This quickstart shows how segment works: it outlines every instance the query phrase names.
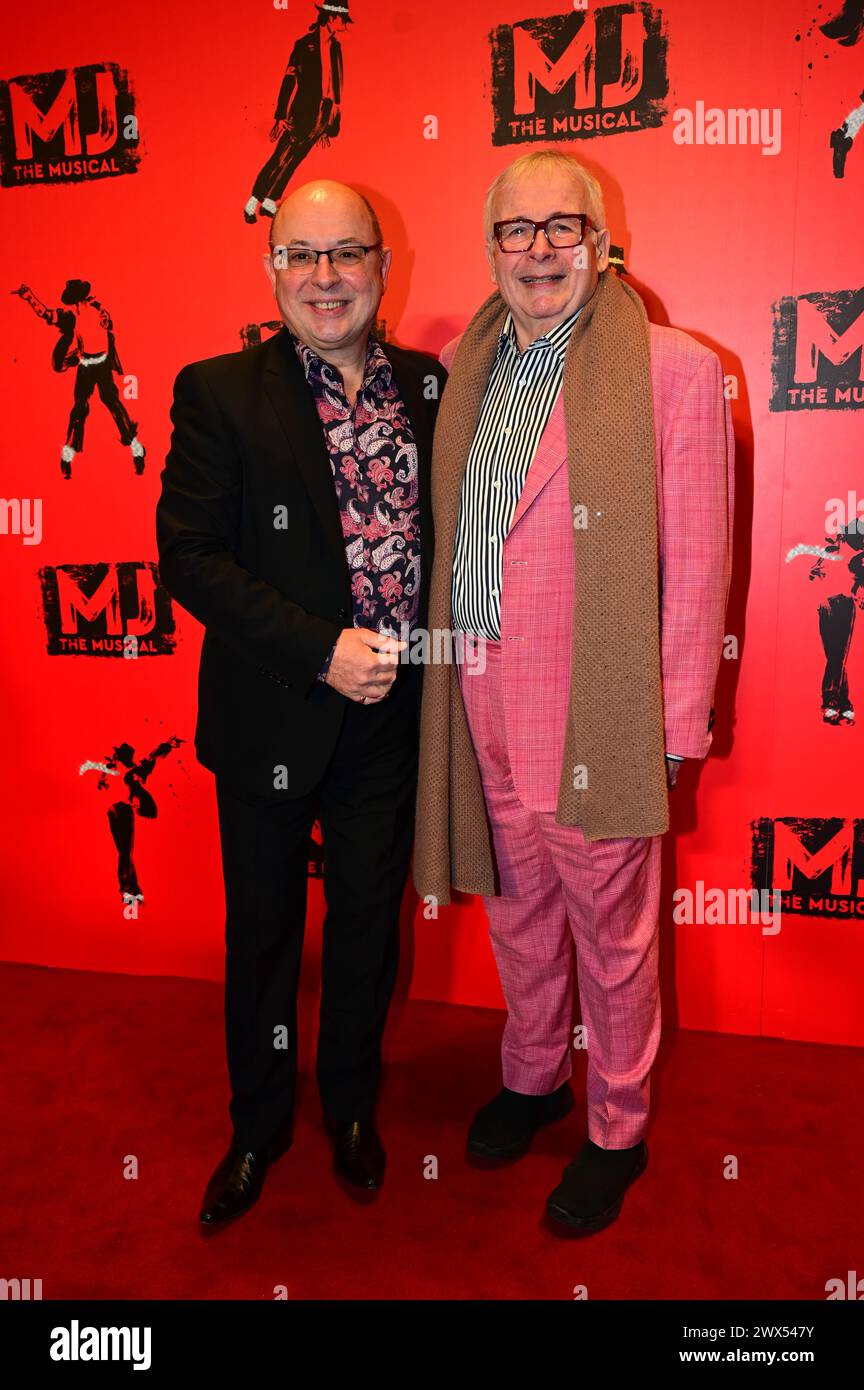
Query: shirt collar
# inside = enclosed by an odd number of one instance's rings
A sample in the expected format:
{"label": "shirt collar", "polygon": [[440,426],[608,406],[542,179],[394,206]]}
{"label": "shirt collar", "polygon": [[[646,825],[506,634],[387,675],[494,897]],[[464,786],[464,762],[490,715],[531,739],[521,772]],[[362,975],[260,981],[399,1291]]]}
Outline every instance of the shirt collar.
{"label": "shirt collar", "polygon": [[[313,388],[324,384],[332,387],[334,374],[339,379],[338,370],[327,363],[308,345],[288,329],[291,340],[303,368],[308,385]],[[362,389],[366,389],[375,384],[379,384],[386,388],[392,384],[392,367],[379,341],[370,335],[368,342]]]}
{"label": "shirt collar", "polygon": [[[577,310],[550,330],[533,341],[526,350],[551,346],[557,354],[559,360],[563,362],[575,323],[584,306],[580,306]],[[519,356],[519,350],[512,313],[508,312],[499,337],[497,357],[508,347]]]}

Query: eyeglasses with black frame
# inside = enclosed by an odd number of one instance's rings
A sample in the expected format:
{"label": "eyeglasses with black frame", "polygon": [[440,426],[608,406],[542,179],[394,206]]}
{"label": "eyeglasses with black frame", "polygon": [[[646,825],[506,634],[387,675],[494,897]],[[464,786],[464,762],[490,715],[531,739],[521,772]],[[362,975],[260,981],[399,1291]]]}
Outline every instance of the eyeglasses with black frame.
{"label": "eyeglasses with black frame", "polygon": [[381,242],[367,246],[359,245],[345,245],[319,250],[307,247],[276,245],[270,248],[271,263],[274,269],[286,269],[299,272],[311,270],[317,265],[319,257],[326,256],[333,267],[341,269],[353,269],[360,265],[371,251],[381,249]]}
{"label": "eyeglasses with black frame", "polygon": [[532,250],[538,231],[543,231],[550,246],[556,249],[568,249],[580,245],[583,240],[586,228],[593,228],[593,224],[586,213],[556,212],[544,221],[536,222],[526,218],[511,219],[493,223],[493,233],[501,251],[510,254]]}

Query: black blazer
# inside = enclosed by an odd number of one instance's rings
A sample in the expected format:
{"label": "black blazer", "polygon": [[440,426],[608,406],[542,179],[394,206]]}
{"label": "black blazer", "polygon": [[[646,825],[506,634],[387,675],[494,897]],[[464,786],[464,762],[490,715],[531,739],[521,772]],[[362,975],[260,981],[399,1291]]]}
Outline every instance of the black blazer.
{"label": "black blazer", "polygon": [[[255,798],[274,801],[305,794],[319,780],[335,744],[348,701],[316,676],[341,630],[352,625],[350,578],[334,482],[314,399],[286,328],[254,348],[184,366],[176,378],[171,416],[173,428],[156,515],[160,576],[173,598],[205,626],[199,673],[195,752],[204,766]],[[432,356],[384,344],[410,419],[418,450],[421,568],[418,625],[425,628],[434,543],[429,480],[434,421],[446,372]],[[285,790],[274,788],[274,767],[287,767]],[[274,527],[275,508],[287,508],[287,529]]]}

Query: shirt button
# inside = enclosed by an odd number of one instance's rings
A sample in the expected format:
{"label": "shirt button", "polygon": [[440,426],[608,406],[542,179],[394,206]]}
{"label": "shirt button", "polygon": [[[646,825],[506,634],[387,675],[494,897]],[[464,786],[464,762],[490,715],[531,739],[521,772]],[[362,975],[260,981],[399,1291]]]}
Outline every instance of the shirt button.
{"label": "shirt button", "polygon": [[503,435],[509,435],[512,431],[512,427],[504,427],[502,431]]}
{"label": "shirt button", "polygon": [[501,484],[500,485],[500,481],[493,481],[492,486],[495,488],[500,488]]}
{"label": "shirt button", "polygon": [[489,537],[490,543],[495,544],[497,539],[496,536],[492,535]]}
{"label": "shirt button", "polygon": [[499,590],[496,588],[491,590],[491,592],[492,596],[497,598],[499,595]]}

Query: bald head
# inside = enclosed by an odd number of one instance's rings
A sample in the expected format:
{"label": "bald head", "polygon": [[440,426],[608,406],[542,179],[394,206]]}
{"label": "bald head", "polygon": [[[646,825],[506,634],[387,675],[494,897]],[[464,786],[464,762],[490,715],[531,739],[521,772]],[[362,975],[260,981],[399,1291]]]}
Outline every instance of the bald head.
{"label": "bald head", "polygon": [[[386,286],[392,251],[383,245],[380,225],[371,204],[363,195],[343,184],[325,179],[303,184],[283,200],[273,221],[270,243],[273,254],[264,260],[283,320],[293,333],[331,364],[339,365],[357,358],[362,362],[369,333]],[[364,248],[361,254],[346,252],[344,259],[320,255],[315,262],[310,255],[300,267],[290,265],[274,248],[335,252],[339,248]]]}
{"label": "bald head", "polygon": [[335,219],[350,221],[353,229],[349,235],[365,245],[382,242],[383,238],[379,222],[371,203],[363,195],[346,185],[332,180],[315,180],[298,187],[283,200],[272,223],[270,241],[271,245],[287,245],[294,241],[306,241],[310,239],[305,230],[298,233],[297,228],[321,227],[328,228]]}

